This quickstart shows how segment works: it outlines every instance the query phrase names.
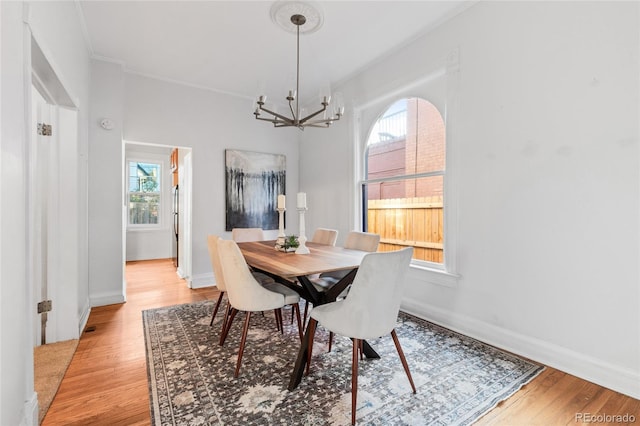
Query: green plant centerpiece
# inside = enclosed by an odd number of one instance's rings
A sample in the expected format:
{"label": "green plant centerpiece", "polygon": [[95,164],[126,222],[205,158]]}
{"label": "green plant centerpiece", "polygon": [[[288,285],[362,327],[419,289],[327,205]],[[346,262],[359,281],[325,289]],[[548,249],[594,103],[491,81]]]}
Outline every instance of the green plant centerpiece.
{"label": "green plant centerpiece", "polygon": [[296,235],[290,235],[285,238],[284,246],[285,250],[294,249],[298,248],[299,247],[299,243],[298,238]]}
{"label": "green plant centerpiece", "polygon": [[285,236],[284,241],[277,247],[279,251],[289,252],[294,251],[299,247],[299,243],[298,238],[296,235],[291,235],[289,236]]}

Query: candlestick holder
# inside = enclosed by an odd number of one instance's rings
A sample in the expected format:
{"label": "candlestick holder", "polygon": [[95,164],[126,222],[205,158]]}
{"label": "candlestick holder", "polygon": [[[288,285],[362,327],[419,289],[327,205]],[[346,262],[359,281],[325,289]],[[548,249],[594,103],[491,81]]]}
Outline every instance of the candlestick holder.
{"label": "candlestick holder", "polygon": [[305,233],[305,221],[304,216],[307,209],[306,207],[302,208],[303,207],[298,207],[299,215],[299,220],[300,234],[298,238],[299,245],[295,252],[297,254],[309,254],[310,250],[306,246],[305,244],[307,240]]}
{"label": "candlestick holder", "polygon": [[281,250],[284,247],[285,243],[285,239],[286,237],[284,229],[284,213],[286,210],[286,208],[277,208],[277,209],[279,216],[279,231],[275,246],[274,248],[277,250]]}

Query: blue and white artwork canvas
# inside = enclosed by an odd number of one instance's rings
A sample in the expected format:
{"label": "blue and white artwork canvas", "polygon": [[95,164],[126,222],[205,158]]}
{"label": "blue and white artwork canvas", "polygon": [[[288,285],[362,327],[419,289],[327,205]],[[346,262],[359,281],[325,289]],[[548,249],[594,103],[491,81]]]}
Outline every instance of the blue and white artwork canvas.
{"label": "blue and white artwork canvas", "polygon": [[226,203],[226,230],[230,231],[234,228],[261,228],[267,230],[278,229],[277,195],[285,193],[286,171],[286,155],[234,150],[225,150]]}

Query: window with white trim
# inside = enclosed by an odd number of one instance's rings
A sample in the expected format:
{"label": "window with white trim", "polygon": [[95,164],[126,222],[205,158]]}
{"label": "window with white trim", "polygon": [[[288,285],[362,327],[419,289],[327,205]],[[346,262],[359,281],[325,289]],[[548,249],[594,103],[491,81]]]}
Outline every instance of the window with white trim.
{"label": "window with white trim", "polygon": [[160,163],[139,161],[127,161],[127,172],[128,222],[129,226],[152,227],[158,227],[161,223],[161,204],[162,200],[161,193],[161,176],[162,166]]}
{"label": "window with white trim", "polygon": [[410,246],[414,248],[413,263],[443,270],[444,256],[444,191],[446,150],[445,125],[441,112],[431,103],[421,98],[405,98],[397,101],[385,110],[371,128],[364,153],[365,177],[362,183],[363,215],[363,230],[381,235],[379,251],[388,251]]}

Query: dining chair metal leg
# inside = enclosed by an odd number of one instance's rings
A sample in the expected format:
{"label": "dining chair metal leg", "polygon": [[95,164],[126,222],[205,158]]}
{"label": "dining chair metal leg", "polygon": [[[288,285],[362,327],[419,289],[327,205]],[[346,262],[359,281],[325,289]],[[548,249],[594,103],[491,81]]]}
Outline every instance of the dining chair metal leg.
{"label": "dining chair metal leg", "polygon": [[308,339],[307,360],[306,366],[305,375],[308,375],[309,373],[310,366],[313,349],[313,342],[316,329],[317,325],[317,320],[310,318],[309,323],[307,327],[308,335],[309,335]]}
{"label": "dining chair metal leg", "polygon": [[223,346],[228,334],[232,324],[232,322],[236,315],[238,311],[236,309],[232,308],[229,314],[229,317],[225,326],[224,332],[221,335],[219,345]]}
{"label": "dining chair metal leg", "polygon": [[299,334],[300,339],[302,342],[303,338],[302,324],[299,306],[298,304],[293,304],[292,307],[292,319],[293,317],[294,311],[297,319],[297,323]]}
{"label": "dining chair metal leg", "polygon": [[393,340],[400,358],[404,369],[406,373],[412,388],[414,395],[416,392],[416,390],[404,353],[402,349],[395,330],[394,328],[391,333]]}
{"label": "dining chair metal leg", "polygon": [[219,295],[218,299],[211,317],[210,326],[212,326],[216,315],[222,300],[223,299],[224,291],[221,291]]}
{"label": "dining chair metal leg", "polygon": [[356,419],[357,392],[358,372],[358,354],[360,347],[361,343],[361,339],[353,339],[353,345],[352,368],[352,390],[351,388],[352,396],[352,425],[355,425]]}
{"label": "dining chair metal leg", "polygon": [[246,341],[246,337],[247,337],[251,314],[251,311],[246,311],[246,317],[243,332],[241,339],[237,362],[234,375],[234,378],[237,378],[239,373]]}

